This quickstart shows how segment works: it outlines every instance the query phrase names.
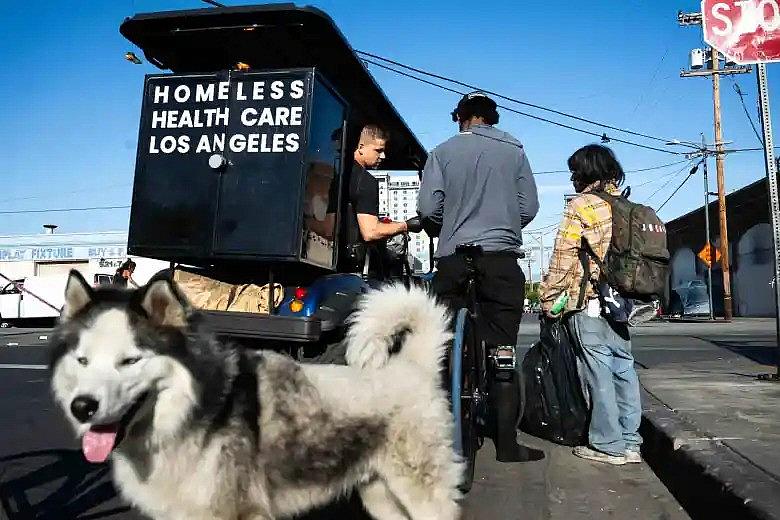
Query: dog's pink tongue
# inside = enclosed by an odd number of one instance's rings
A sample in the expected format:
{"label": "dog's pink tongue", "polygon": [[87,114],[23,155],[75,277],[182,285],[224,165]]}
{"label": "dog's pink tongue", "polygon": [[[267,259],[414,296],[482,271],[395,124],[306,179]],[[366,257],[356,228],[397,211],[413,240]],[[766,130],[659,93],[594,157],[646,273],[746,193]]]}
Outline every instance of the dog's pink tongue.
{"label": "dog's pink tongue", "polygon": [[96,463],[101,463],[107,460],[115,444],[118,429],[118,425],[102,425],[90,428],[90,430],[86,432],[82,438],[82,447],[85,457],[89,462]]}

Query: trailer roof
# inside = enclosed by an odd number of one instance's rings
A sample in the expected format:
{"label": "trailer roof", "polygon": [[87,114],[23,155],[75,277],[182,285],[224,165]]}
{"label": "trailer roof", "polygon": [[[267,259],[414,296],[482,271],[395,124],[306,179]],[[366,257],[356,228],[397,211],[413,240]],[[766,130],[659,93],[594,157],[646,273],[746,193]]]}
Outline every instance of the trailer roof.
{"label": "trailer roof", "polygon": [[202,9],[138,14],[125,20],[121,25],[119,32],[143,51],[148,61],[162,69],[168,69],[176,73],[208,72],[234,68],[237,62],[247,63],[254,70],[316,67],[351,105],[351,123],[360,124],[374,122],[388,129],[391,135],[387,160],[381,165],[384,170],[421,170],[427,157],[426,151],[358,57],[331,18],[315,7],[299,7],[292,4],[265,5]]}

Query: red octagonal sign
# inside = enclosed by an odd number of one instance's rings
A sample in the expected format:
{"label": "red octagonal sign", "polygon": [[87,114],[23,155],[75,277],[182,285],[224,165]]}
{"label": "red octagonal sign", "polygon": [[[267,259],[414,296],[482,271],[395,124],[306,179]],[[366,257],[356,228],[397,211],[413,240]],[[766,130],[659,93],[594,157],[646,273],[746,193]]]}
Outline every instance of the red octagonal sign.
{"label": "red octagonal sign", "polygon": [[729,58],[740,64],[780,61],[780,0],[702,0],[701,5],[705,41]]}

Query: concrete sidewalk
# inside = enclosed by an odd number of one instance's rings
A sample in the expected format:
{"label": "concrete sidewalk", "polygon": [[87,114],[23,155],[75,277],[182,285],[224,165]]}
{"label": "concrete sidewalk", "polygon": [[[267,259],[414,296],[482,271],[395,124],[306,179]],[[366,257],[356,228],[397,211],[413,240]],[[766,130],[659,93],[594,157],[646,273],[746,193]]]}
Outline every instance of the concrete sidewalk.
{"label": "concrete sidewalk", "polygon": [[[780,519],[780,384],[758,381],[755,374],[773,372],[775,368],[755,361],[767,361],[768,345],[758,345],[747,336],[721,341],[705,338],[703,333],[698,339],[723,348],[723,354],[714,359],[682,363],[661,364],[638,372],[644,391],[643,399],[644,417],[642,432],[645,442],[643,451],[657,473],[693,517],[753,519]],[[750,355],[762,351],[762,356]]]}
{"label": "concrete sidewalk", "polygon": [[521,444],[542,451],[545,458],[534,462],[508,463],[496,462],[493,444],[488,439],[479,451],[474,486],[464,501],[463,520],[599,520],[603,519],[632,520],[656,519],[673,520],[688,520],[688,516],[646,463],[615,466],[584,460],[574,456],[569,447],[557,445],[520,432],[518,440]]}

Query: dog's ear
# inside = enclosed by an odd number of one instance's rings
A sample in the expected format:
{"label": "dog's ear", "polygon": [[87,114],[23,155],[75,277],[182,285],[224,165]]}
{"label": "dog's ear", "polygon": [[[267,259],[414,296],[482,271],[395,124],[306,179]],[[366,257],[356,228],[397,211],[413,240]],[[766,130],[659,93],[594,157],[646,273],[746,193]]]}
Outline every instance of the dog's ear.
{"label": "dog's ear", "polygon": [[187,328],[188,318],[188,306],[185,300],[179,295],[178,291],[168,279],[160,278],[154,278],[146,286],[139,290],[141,307],[145,310],[152,322],[157,325],[179,328]]}
{"label": "dog's ear", "polygon": [[69,276],[66,286],[65,293],[65,302],[61,310],[60,319],[61,322],[69,320],[85,307],[92,301],[93,291],[81,274],[76,270],[71,270]]}

